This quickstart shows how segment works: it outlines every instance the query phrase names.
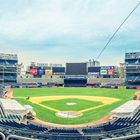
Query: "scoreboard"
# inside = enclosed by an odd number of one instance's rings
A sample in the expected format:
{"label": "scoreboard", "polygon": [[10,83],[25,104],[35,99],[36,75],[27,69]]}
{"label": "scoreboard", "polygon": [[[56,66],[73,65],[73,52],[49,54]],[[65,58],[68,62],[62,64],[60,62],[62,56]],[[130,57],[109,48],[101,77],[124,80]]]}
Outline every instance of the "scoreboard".
{"label": "scoreboard", "polygon": [[87,63],[66,63],[66,75],[87,75]]}

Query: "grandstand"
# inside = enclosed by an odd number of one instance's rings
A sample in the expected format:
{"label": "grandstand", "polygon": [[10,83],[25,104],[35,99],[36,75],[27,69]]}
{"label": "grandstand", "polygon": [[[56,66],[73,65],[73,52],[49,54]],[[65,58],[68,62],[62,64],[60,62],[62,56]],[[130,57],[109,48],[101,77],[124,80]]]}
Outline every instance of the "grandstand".
{"label": "grandstand", "polygon": [[[31,75],[26,78],[17,77],[18,85],[16,82],[16,70],[17,56],[3,55],[3,59],[1,65],[1,71],[0,104],[0,138],[12,140],[17,139],[15,140],[27,139],[34,140],[32,139],[49,140],[95,140],[114,139],[120,137],[124,138],[127,137],[132,139],[139,138],[140,130],[140,101],[136,100],[132,100],[125,103],[111,112],[111,116],[109,120],[100,124],[75,127],[71,128],[65,127],[57,127],[55,126],[37,123],[27,118],[26,114],[33,111],[33,107],[28,105],[23,106],[13,99],[3,99],[6,92],[3,87],[4,86],[10,85],[14,87],[23,87],[27,88],[44,87],[41,85],[45,85],[48,87],[59,85],[66,87],[86,87],[88,83],[89,85],[98,84],[98,87],[119,88],[126,89],[127,87],[125,83],[123,78],[118,78],[113,75],[115,71],[114,66],[102,67],[91,67],[87,68],[85,63],[77,63],[78,71],[76,71],[75,67],[76,63],[69,63],[69,69],[64,67],[52,67],[51,69],[47,68],[44,71],[42,67],[31,67],[32,71],[37,68],[38,69],[37,74],[42,76],[37,76]],[[126,78],[131,75],[128,75],[128,65],[130,68],[130,64],[127,63],[126,68]],[[83,67],[83,70],[81,71],[80,67]],[[124,61],[128,61],[127,59]],[[110,75],[107,74],[110,73]]]}
{"label": "grandstand", "polygon": [[23,122],[23,117],[27,112],[24,106],[20,105],[18,102],[13,99],[2,99],[1,97],[0,102],[0,135],[4,140],[7,138],[8,140],[13,139],[20,140],[25,139],[27,139],[52,140],[95,140],[114,139],[119,137],[126,138],[124,137],[132,138],[130,139],[139,137],[140,129],[140,101],[138,100],[132,100],[127,102],[118,108],[117,108],[113,111],[112,112],[112,116],[110,120],[106,122],[101,124],[83,127],[75,127],[71,128],[57,127],[48,125],[44,125],[30,121],[31,120],[24,120]]}
{"label": "grandstand", "polygon": [[17,79],[16,81],[17,73],[17,66],[18,60],[17,55],[13,54],[2,54],[1,52],[0,57],[0,82],[1,86],[3,84],[4,86],[4,83],[16,83]]}
{"label": "grandstand", "polygon": [[125,81],[128,83],[133,84],[140,84],[140,52],[133,52],[129,53],[126,53],[125,56],[126,72],[126,77]]}
{"label": "grandstand", "polygon": [[[109,122],[105,124],[103,124],[99,126],[93,126],[82,128],[75,128],[71,129],[61,128],[55,128],[48,126],[40,126],[35,124],[29,123],[25,124],[14,121],[15,120],[0,119],[0,124],[1,132],[5,134],[4,135],[5,137],[21,139],[29,138],[32,139],[53,140],[78,140],[94,140],[92,139],[98,140],[111,138],[124,137],[129,135],[133,135],[134,139],[136,136],[134,135],[139,134],[140,130],[139,128],[140,120],[140,110],[132,117],[134,118],[129,117],[121,118],[116,119],[114,122]],[[10,131],[10,136],[9,134]]]}

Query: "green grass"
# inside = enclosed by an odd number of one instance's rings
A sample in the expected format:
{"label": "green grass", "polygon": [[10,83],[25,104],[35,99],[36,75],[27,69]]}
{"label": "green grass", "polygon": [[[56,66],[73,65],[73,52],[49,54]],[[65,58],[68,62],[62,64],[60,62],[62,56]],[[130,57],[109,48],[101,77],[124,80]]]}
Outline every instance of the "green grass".
{"label": "green grass", "polygon": [[[37,88],[31,89],[32,88],[28,89],[27,88],[25,89],[14,89],[14,94],[13,94],[16,99],[18,101],[22,104],[24,105],[27,104],[31,105],[36,113],[38,118],[44,121],[53,123],[62,124],[79,124],[91,122],[94,122],[104,117],[109,114],[112,110],[126,102],[132,99],[134,95],[135,91],[136,90],[123,90],[107,89],[103,89],[85,88],[41,88],[35,89]],[[44,108],[36,104],[34,104],[25,99],[29,96],[31,97],[48,96],[62,96],[60,95],[70,96],[68,95],[78,96],[76,95],[85,96],[96,96],[111,97],[120,99],[120,101],[113,103],[114,104],[104,106],[97,109],[91,110],[83,113],[83,116],[79,117],[80,118],[68,119],[60,118],[55,115],[56,112],[53,111],[46,108]],[[58,106],[54,104],[55,107],[59,107],[60,103],[59,104]],[[16,98],[17,97],[23,97],[21,98]],[[82,99],[78,99],[77,102],[78,100],[80,101]],[[68,101],[67,98],[66,101]],[[71,102],[70,99],[69,102]],[[50,102],[55,102],[53,101],[52,101]]]}
{"label": "green grass", "polygon": [[[78,111],[89,108],[100,105],[102,105],[102,104],[101,102],[89,101],[81,99],[73,99],[67,98],[69,99],[64,99],[51,101],[47,101],[41,102],[41,104],[54,108],[58,110],[65,111]],[[73,106],[66,105],[68,104],[66,103],[70,103],[68,102],[73,102],[77,104]]]}

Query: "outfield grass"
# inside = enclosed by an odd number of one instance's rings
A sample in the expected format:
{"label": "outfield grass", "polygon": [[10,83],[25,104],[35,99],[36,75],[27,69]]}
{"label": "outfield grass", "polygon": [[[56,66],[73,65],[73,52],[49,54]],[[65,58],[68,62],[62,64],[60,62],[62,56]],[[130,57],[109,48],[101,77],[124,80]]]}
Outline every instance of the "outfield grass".
{"label": "outfield grass", "polygon": [[[134,95],[135,91],[136,90],[122,90],[108,89],[104,89],[84,88],[39,88],[29,89],[25,88],[27,89],[14,89],[14,93],[13,95],[16,99],[18,101],[23,105],[28,104],[32,106],[33,106],[34,110],[36,113],[38,118],[44,121],[53,123],[62,124],[79,124],[91,122],[94,122],[104,117],[109,114],[112,110],[126,102],[132,99]],[[44,108],[37,104],[35,104],[25,99],[29,96],[30,97],[50,96],[61,96],[63,95],[67,96],[71,95],[76,96],[76,95],[83,96],[97,96],[110,97],[120,99],[120,100],[116,102],[109,105],[106,105],[97,109],[95,109],[88,111],[84,112],[82,117],[71,119],[66,119],[58,117],[54,114],[57,112],[47,109],[48,108]],[[51,106],[58,108],[65,111],[66,107],[65,105],[63,110],[63,105],[64,105],[66,101],[71,102],[70,100],[66,99],[64,100],[62,100],[62,102],[57,103],[57,100],[53,101],[46,101],[46,103],[45,102],[42,104],[48,104],[47,102],[50,102]],[[77,99],[78,104],[79,104],[80,108],[84,108],[86,103],[82,103],[82,100],[81,102],[81,106],[79,101],[78,100],[80,101],[82,99]],[[96,102],[94,102],[94,104],[91,100],[92,104],[92,106],[96,105]],[[89,105],[91,105],[90,101],[89,102],[88,100]],[[57,105],[58,103],[58,107]]]}

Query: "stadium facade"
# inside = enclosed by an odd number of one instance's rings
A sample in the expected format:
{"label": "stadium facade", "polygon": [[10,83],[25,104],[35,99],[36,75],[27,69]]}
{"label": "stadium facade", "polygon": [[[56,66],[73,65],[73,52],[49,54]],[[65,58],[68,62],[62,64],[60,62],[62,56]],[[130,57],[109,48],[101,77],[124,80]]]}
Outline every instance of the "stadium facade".
{"label": "stadium facade", "polygon": [[48,66],[44,65],[40,66],[36,65],[32,65],[28,66],[26,73],[33,77],[34,78],[40,78],[46,76],[61,75],[70,76],[90,76],[100,78],[120,78],[119,67],[115,66],[89,66],[88,63],[80,62],[82,63],[66,63],[66,66]]}
{"label": "stadium facade", "polygon": [[125,56],[126,72],[125,70],[126,75],[125,78],[126,76],[125,80],[127,83],[134,84],[140,84],[140,52],[129,52],[131,53],[126,53]]}
{"label": "stadium facade", "polygon": [[17,68],[18,58],[16,54],[5,54],[1,53],[0,56],[0,82],[1,84],[8,83],[15,83],[17,80],[16,81],[17,77]]}

